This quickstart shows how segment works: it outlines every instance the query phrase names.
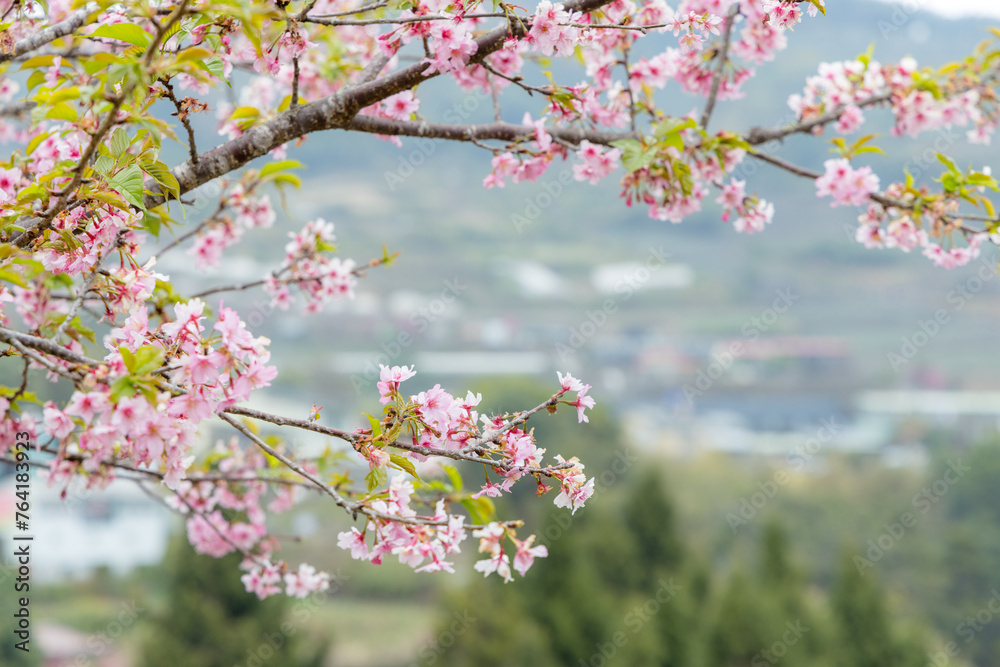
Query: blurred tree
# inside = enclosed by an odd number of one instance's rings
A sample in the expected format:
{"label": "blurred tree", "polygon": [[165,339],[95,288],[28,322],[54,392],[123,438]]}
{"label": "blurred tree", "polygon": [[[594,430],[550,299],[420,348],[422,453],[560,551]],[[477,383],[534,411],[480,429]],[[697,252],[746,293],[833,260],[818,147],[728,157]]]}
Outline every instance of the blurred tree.
{"label": "blurred tree", "polygon": [[648,468],[631,488],[625,505],[624,524],[631,534],[636,546],[638,571],[644,576],[639,585],[648,589],[663,571],[675,572],[681,567],[684,556],[684,550],[678,534],[674,506],[665,492],[662,474],[654,468]]}
{"label": "blurred tree", "polygon": [[709,629],[705,656],[708,667],[742,667],[750,665],[768,664],[762,653],[778,638],[773,635],[773,628],[780,625],[774,613],[773,606],[766,605],[743,573],[737,572],[730,577],[718,603],[716,613]]}
{"label": "blurred tree", "polygon": [[268,662],[293,667],[321,667],[329,647],[329,639],[318,641],[305,637],[300,621],[286,620],[290,601],[280,596],[261,601],[247,592],[239,577],[240,554],[217,558],[196,554],[186,540],[175,538],[169,549],[163,573],[169,584],[167,609],[152,622],[142,644],[140,664],[144,667],[228,667]]}
{"label": "blurred tree", "polygon": [[872,572],[861,574],[855,564],[850,550],[845,550],[841,563],[839,577],[832,593],[831,603],[837,634],[835,664],[842,667],[924,667],[927,655],[922,646],[913,639],[901,639],[891,623],[889,614],[883,600],[883,593],[876,583]]}
{"label": "blurred tree", "polygon": [[793,643],[788,646],[788,663],[814,664],[824,656],[827,630],[807,602],[807,581],[792,558],[787,534],[783,526],[774,520],[765,525],[761,541],[761,555],[760,570],[763,596],[774,600],[783,620],[774,630],[774,636],[784,635],[786,622],[809,629]]}

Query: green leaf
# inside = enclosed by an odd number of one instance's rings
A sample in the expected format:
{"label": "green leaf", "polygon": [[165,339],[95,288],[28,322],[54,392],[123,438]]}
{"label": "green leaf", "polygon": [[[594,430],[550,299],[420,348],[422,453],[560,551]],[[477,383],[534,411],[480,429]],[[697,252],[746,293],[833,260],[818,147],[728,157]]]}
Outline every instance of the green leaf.
{"label": "green leaf", "polygon": [[808,0],[813,5],[825,16],[825,7],[820,0]]}
{"label": "green leaf", "polygon": [[260,178],[264,178],[271,174],[290,169],[295,169],[304,167],[301,163],[295,160],[283,160],[269,163],[262,168],[259,173]]}
{"label": "green leaf", "polygon": [[463,481],[459,472],[453,465],[442,465],[442,466],[452,485],[455,491],[461,491],[463,487]]}
{"label": "green leaf", "polygon": [[130,23],[117,23],[119,24],[102,25],[95,30],[90,36],[107,38],[125,42],[141,48],[147,48],[152,42],[152,36],[137,25]]}
{"label": "green leaf", "polygon": [[143,184],[142,171],[138,166],[133,164],[120,171],[109,180],[109,185],[127,201],[140,210],[145,210],[142,200],[143,190]]}
{"label": "green leaf", "polygon": [[954,192],[960,188],[961,182],[955,175],[949,172],[947,172],[942,175],[941,182],[945,191],[950,192]]}
{"label": "green leaf", "polygon": [[201,63],[204,69],[220,80],[225,81],[227,85],[231,85],[224,75],[224,64],[221,58],[215,57]]}
{"label": "green leaf", "polygon": [[135,367],[130,369],[135,375],[141,375],[150,373],[162,367],[165,356],[165,351],[161,348],[150,345],[144,345],[137,349],[134,355],[134,363]]}
{"label": "green leaf", "polygon": [[949,169],[949,171],[955,174],[960,174],[961,172],[957,166],[955,162],[945,155],[941,153],[936,153],[937,158]]}
{"label": "green leaf", "polygon": [[125,376],[117,379],[112,385],[110,392],[110,396],[113,402],[117,402],[120,398],[125,397],[131,398],[136,392],[136,388],[131,377]]}
{"label": "green leaf", "polygon": [[655,136],[661,138],[671,133],[678,133],[687,129],[697,127],[696,121],[690,118],[669,118],[656,125],[654,132]]}
{"label": "green leaf", "polygon": [[382,432],[382,424],[378,419],[371,415],[367,413],[363,413],[368,420],[370,424],[372,432],[373,437],[378,437]]}
{"label": "green leaf", "polygon": [[0,268],[0,281],[8,282],[24,288],[28,286],[21,275],[7,268]]}
{"label": "green leaf", "polygon": [[117,129],[112,135],[107,144],[111,154],[116,158],[122,155],[128,148],[131,142],[129,137],[124,129]]}
{"label": "green leaf", "polygon": [[288,184],[296,188],[301,188],[301,180],[297,175],[289,173],[278,173],[273,178],[273,182],[277,185],[281,185]]}
{"label": "green leaf", "polygon": [[642,145],[638,140],[632,139],[622,139],[609,144],[622,149],[622,163],[624,168],[630,173],[649,165],[655,157],[655,149],[643,149]]}
{"label": "green leaf", "polygon": [[119,24],[102,25],[95,30],[90,36],[107,38],[125,42],[141,48],[146,48],[152,43],[152,36],[137,25],[130,23],[117,23]]}
{"label": "green leaf", "polygon": [[118,347],[127,370],[131,373],[135,373],[136,363],[136,357],[125,345]]}
{"label": "green leaf", "polygon": [[390,457],[391,462],[405,471],[415,478],[419,479],[419,475],[417,473],[411,460],[403,456],[396,454],[391,454]]}
{"label": "green leaf", "polygon": [[180,188],[179,183],[166,164],[157,161],[144,164],[142,169],[149,175],[169,193],[176,199],[180,197]]}
{"label": "green leaf", "polygon": [[53,133],[49,132],[40,134],[33,138],[28,144],[26,148],[26,155],[31,155],[38,145],[47,139],[47,138]]}
{"label": "green leaf", "polygon": [[461,500],[461,504],[468,510],[473,523],[485,524],[490,522],[495,515],[495,506],[491,499],[483,496],[475,499],[469,498]]}
{"label": "green leaf", "polygon": [[387,474],[384,468],[379,467],[371,470],[365,478],[367,489],[370,492],[384,485],[387,481]]}

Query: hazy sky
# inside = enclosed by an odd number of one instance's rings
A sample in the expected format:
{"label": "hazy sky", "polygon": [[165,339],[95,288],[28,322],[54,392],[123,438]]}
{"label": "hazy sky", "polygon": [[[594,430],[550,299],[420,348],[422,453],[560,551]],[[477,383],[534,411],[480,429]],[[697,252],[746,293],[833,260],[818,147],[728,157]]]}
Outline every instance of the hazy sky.
{"label": "hazy sky", "polygon": [[900,7],[909,13],[917,9],[931,11],[951,18],[983,16],[988,17],[1000,18],[1000,0],[881,0]]}

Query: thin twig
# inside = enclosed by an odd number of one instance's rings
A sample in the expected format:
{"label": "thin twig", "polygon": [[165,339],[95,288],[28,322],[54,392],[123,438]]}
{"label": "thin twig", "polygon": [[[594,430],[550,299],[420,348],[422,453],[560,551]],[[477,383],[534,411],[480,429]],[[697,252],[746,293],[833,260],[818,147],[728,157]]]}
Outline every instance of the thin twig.
{"label": "thin twig", "polygon": [[12,51],[8,53],[0,53],[0,63],[6,62],[31,52],[55,40],[68,35],[83,25],[88,17],[99,9],[98,2],[90,2],[82,8],[72,13],[67,18],[15,43]]}
{"label": "thin twig", "polygon": [[298,56],[293,59],[293,76],[291,96],[289,107],[295,109],[299,104],[299,87],[300,69]]}
{"label": "thin twig", "polygon": [[199,159],[195,141],[195,135],[191,124],[188,118],[188,112],[184,110],[180,101],[176,98],[172,84],[166,79],[161,79],[160,82],[166,90],[166,94],[176,108],[175,114],[178,118],[186,130],[188,136],[189,152],[193,164],[197,164]]}
{"label": "thin twig", "polygon": [[733,4],[727,15],[722,44],[716,56],[718,60],[713,77],[710,93],[701,117],[700,126],[706,130],[717,99],[724,73],[726,62],[727,64],[733,26],[739,11],[739,2]]}

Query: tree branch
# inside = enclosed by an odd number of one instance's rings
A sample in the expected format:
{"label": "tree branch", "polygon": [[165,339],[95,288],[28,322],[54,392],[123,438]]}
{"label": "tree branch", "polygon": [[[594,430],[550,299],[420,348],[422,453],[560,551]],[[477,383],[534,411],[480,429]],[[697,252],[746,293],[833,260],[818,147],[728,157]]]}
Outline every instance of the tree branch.
{"label": "tree branch", "polygon": [[[172,169],[183,194],[242,166],[283,144],[308,134],[325,130],[346,128],[361,109],[438,76],[438,72],[427,74],[428,63],[422,61],[375,80],[359,84],[334,94],[285,112],[272,120],[249,129],[244,134],[201,155],[197,164],[188,161]],[[521,22],[516,22],[495,29],[476,39],[477,51],[469,61],[470,65],[476,64],[503,47],[505,41],[512,33],[523,34],[527,26]],[[590,12],[606,4],[610,0],[572,0],[564,6],[569,11]],[[161,187],[150,184],[152,193],[144,198],[146,208],[154,208],[168,200]]]}
{"label": "tree branch", "polygon": [[[358,115],[343,128],[349,130],[396,136],[409,136],[433,138],[457,141],[473,141],[496,140],[511,142],[534,138],[536,131],[534,126],[512,124],[504,122],[498,122],[476,125],[460,125],[437,123],[422,121],[400,121],[364,115]],[[617,132],[579,128],[545,128],[553,138],[576,145],[585,140],[595,144],[607,145],[618,140],[630,138],[638,139],[640,134],[631,132]]]}
{"label": "tree branch", "polygon": [[[841,105],[828,112],[809,120],[774,128],[753,128],[746,135],[746,141],[752,145],[759,145],[770,141],[782,139],[787,136],[798,133],[808,133],[816,128],[838,120],[845,109],[846,105]],[[889,101],[892,96],[891,90],[881,93],[853,103],[857,107],[863,108]]]}
{"label": "tree branch", "polygon": [[731,41],[732,29],[739,11],[740,4],[736,1],[729,10],[726,20],[722,44],[716,56],[718,60],[713,77],[710,93],[701,117],[700,124],[702,128],[706,130],[718,96],[722,81]]}
{"label": "tree branch", "polygon": [[67,18],[15,43],[13,51],[9,53],[0,53],[0,63],[6,62],[31,52],[55,40],[70,34],[85,23],[87,18],[99,9],[98,2],[90,2],[82,8],[71,14]]}

